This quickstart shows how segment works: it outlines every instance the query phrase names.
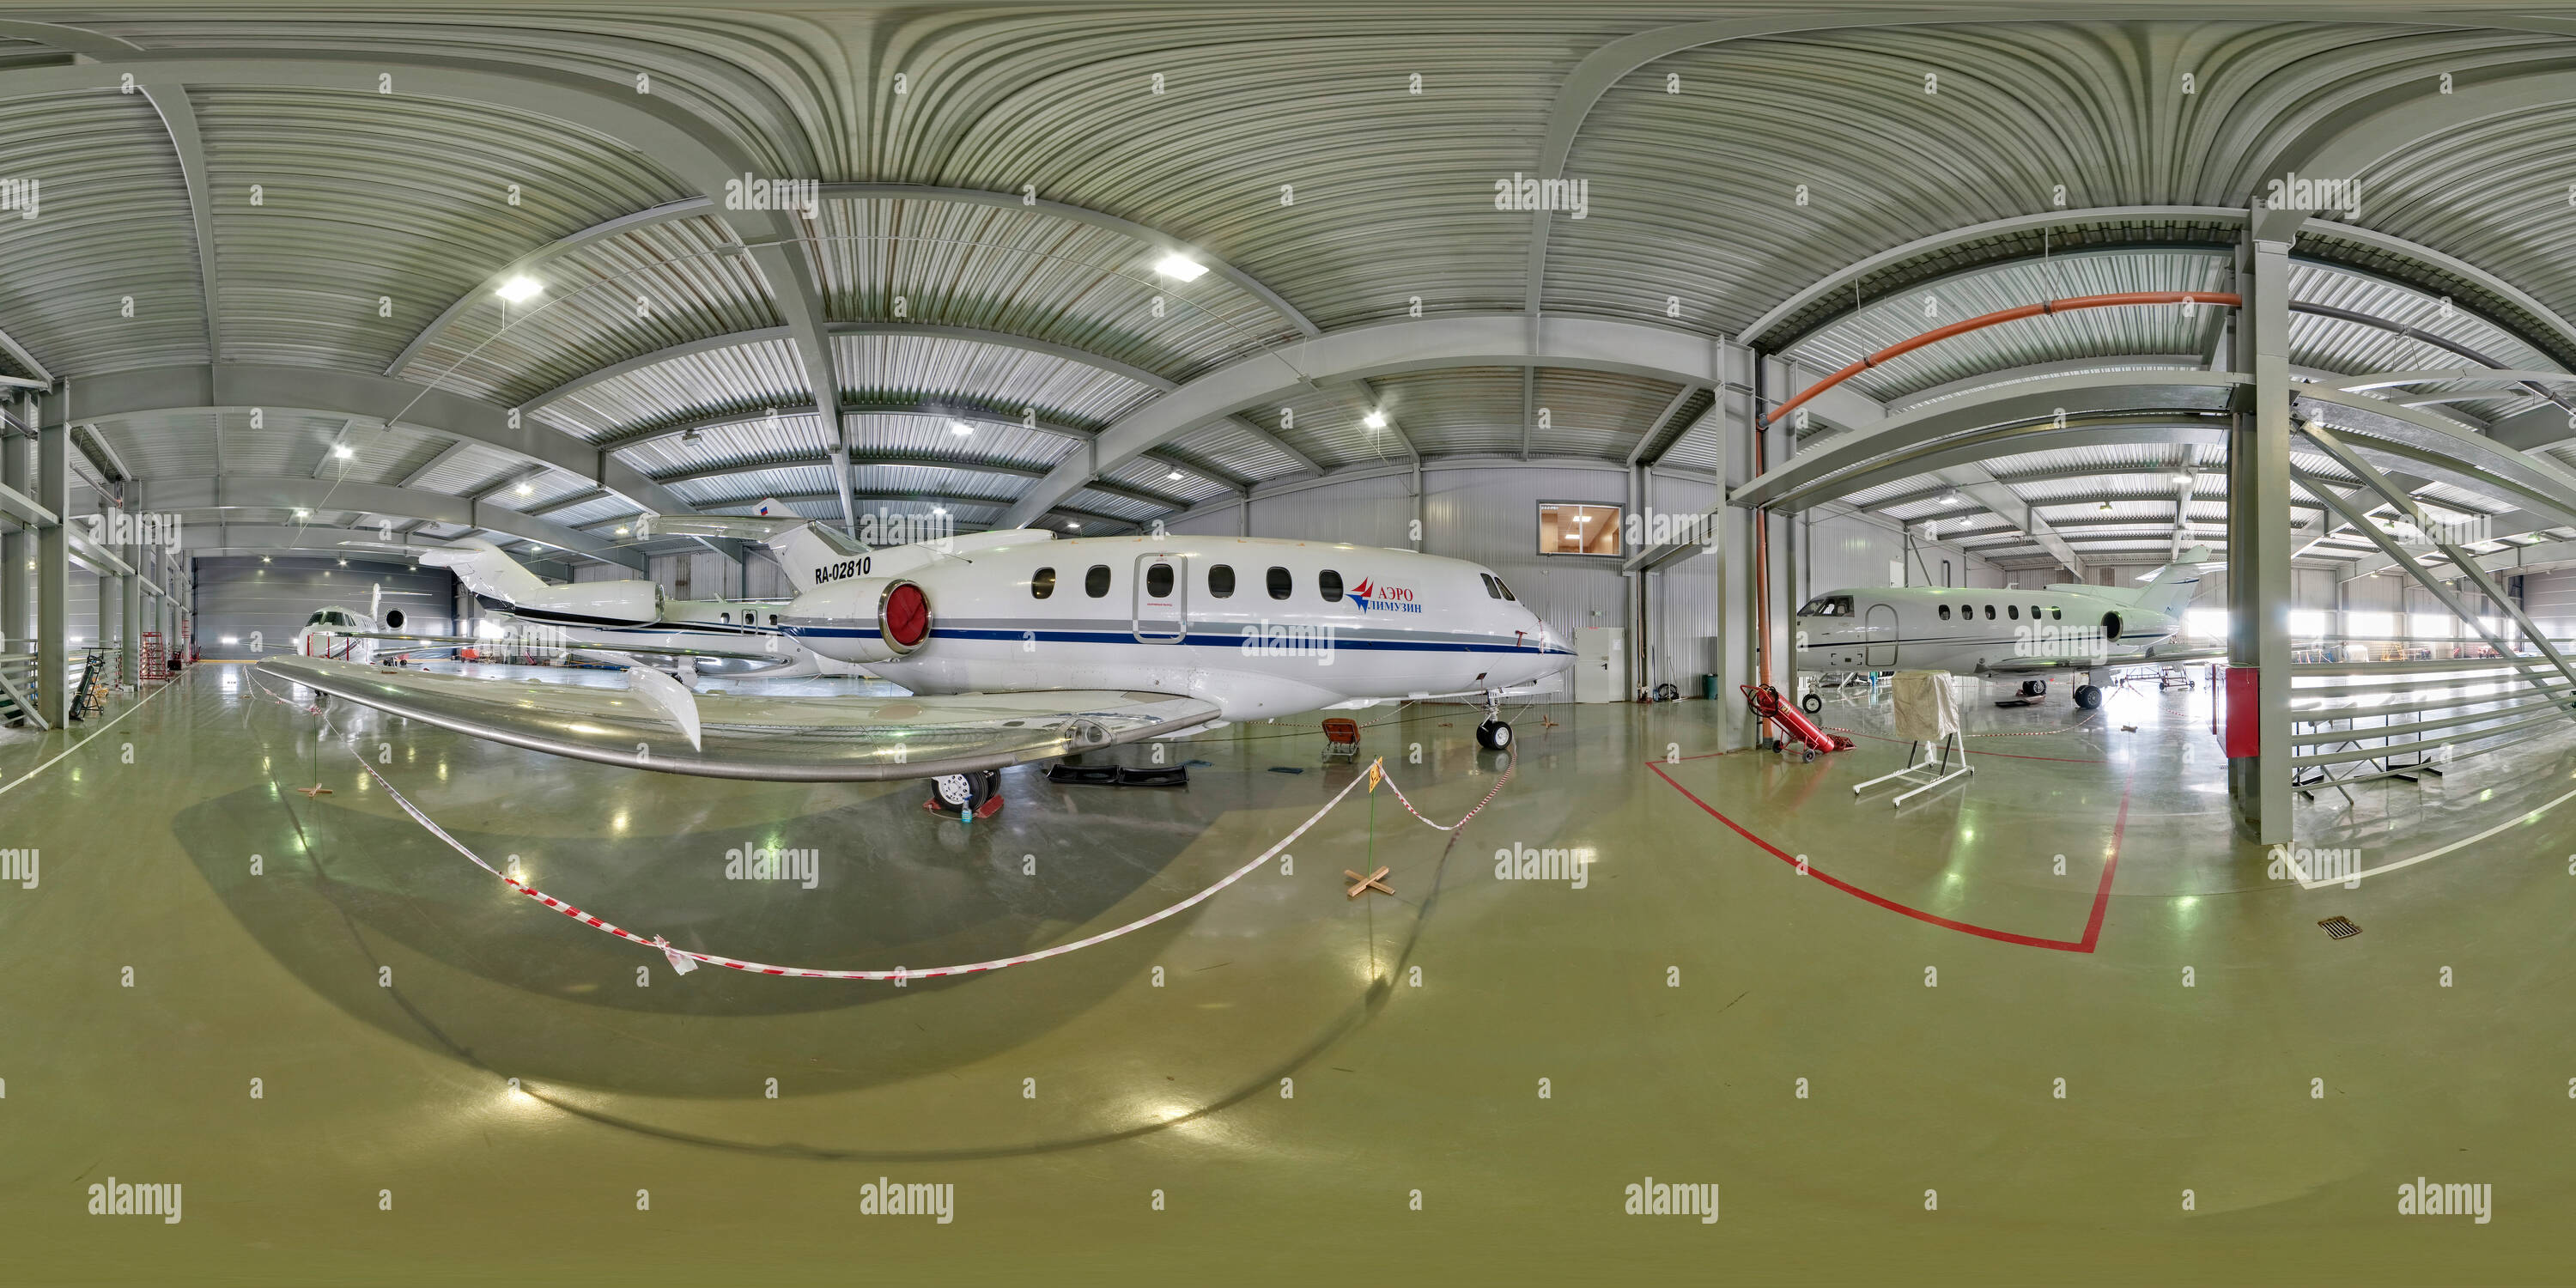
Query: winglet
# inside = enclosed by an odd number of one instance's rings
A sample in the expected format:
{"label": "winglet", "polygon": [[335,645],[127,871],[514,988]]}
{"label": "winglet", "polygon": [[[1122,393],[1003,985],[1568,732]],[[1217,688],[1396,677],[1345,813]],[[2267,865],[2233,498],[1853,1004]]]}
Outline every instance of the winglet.
{"label": "winglet", "polygon": [[700,718],[694,694],[675,679],[649,668],[633,667],[627,669],[629,692],[658,711],[680,729],[695,750],[702,751]]}

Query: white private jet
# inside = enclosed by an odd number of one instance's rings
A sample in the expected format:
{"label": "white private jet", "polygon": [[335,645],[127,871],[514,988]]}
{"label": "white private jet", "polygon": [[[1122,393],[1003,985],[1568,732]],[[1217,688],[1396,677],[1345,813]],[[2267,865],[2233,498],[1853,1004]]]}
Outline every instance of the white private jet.
{"label": "white private jet", "polygon": [[1800,671],[1936,670],[1996,678],[2022,678],[2021,696],[2033,699],[2046,693],[2047,676],[2080,670],[2088,681],[2073,694],[2079,708],[2096,709],[2117,668],[2217,655],[2214,649],[2168,648],[2205,573],[2224,566],[2208,562],[2209,548],[2201,545],[2144,577],[2136,588],[2057,584],[2040,591],[1972,588],[1914,587],[1842,590],[1815,596],[1795,617],[1797,666]]}
{"label": "white private jet", "polygon": [[474,736],[602,763],[719,777],[797,782],[939,778],[941,795],[970,810],[991,792],[992,769],[1132,741],[1204,732],[1231,721],[1394,700],[1475,697],[1487,707],[1478,742],[1500,750],[1513,740],[1499,707],[1571,665],[1571,653],[1495,574],[1470,562],[1400,550],[1274,539],[1175,536],[1058,540],[1030,532],[999,538],[991,548],[949,552],[898,576],[853,555],[781,611],[781,628],[799,644],[912,689],[913,697],[695,695],[654,670],[630,668],[628,690],[373,670],[320,659],[274,659],[263,668],[321,692]]}
{"label": "white private jet", "polygon": [[[333,659],[364,665],[376,659],[379,640],[402,630],[407,618],[402,609],[383,610],[383,592],[381,582],[372,586],[368,611],[362,614],[335,604],[316,610],[295,636],[295,651],[298,656]],[[254,651],[262,651],[255,641]]]}

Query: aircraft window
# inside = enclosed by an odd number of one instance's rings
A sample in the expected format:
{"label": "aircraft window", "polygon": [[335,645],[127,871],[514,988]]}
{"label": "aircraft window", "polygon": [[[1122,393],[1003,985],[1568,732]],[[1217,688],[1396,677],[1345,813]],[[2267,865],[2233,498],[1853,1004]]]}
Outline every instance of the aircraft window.
{"label": "aircraft window", "polygon": [[767,617],[767,624],[775,627],[778,623],[778,618],[776,614],[769,614]]}
{"label": "aircraft window", "polygon": [[1216,598],[1229,598],[1234,592],[1236,583],[1234,571],[1230,565],[1213,565],[1209,570],[1208,583],[1210,594]]}
{"label": "aircraft window", "polygon": [[1320,572],[1318,576],[1318,587],[1321,597],[1327,602],[1339,602],[1343,595],[1343,582],[1341,576],[1337,571],[1328,569]]}
{"label": "aircraft window", "polygon": [[731,624],[731,619],[729,611],[724,611],[719,614],[721,624]]}
{"label": "aircraft window", "polygon": [[308,618],[307,627],[327,624],[327,611],[317,611]]}
{"label": "aircraft window", "polygon": [[1853,600],[1849,595],[1819,596],[1798,612],[1802,616],[1853,616]]}
{"label": "aircraft window", "polygon": [[1952,610],[1950,605],[1945,604],[1938,607],[1938,613],[1940,620],[1946,621],[1952,619]]}
{"label": "aircraft window", "polygon": [[2030,611],[2031,620],[2036,621],[2041,620],[2041,610],[2039,606],[2033,604]]}
{"label": "aircraft window", "polygon": [[1170,563],[1156,563],[1147,569],[1146,588],[1149,597],[1160,599],[1170,596],[1174,583],[1174,571]]}
{"label": "aircraft window", "polygon": [[1994,620],[1996,616],[1995,606],[1988,604],[1984,606],[1984,617],[1988,620]]}
{"label": "aircraft window", "polygon": [[2011,605],[2006,607],[2008,615],[2011,620],[2019,620],[2021,616],[2020,607],[2017,605]]}
{"label": "aircraft window", "polygon": [[2062,620],[2062,608],[2052,607],[2050,611],[2051,615],[2051,620]]}
{"label": "aircraft window", "polygon": [[1502,589],[1504,600],[1517,602],[1517,597],[1507,583],[1503,583],[1497,576],[1496,583]]}
{"label": "aircraft window", "polygon": [[1093,565],[1086,574],[1084,586],[1085,592],[1089,597],[1098,598],[1106,596],[1110,590],[1112,578],[1111,571],[1107,565]]}
{"label": "aircraft window", "polygon": [[1280,566],[1272,566],[1267,573],[1266,580],[1268,593],[1275,600],[1287,600],[1293,592],[1293,578],[1289,570]]}
{"label": "aircraft window", "polygon": [[1490,574],[1480,572],[1479,576],[1489,597],[1498,600],[1502,598],[1497,579]]}
{"label": "aircraft window", "polygon": [[1031,586],[1033,598],[1044,600],[1051,597],[1056,584],[1056,570],[1051,567],[1044,567],[1037,570],[1033,576]]}

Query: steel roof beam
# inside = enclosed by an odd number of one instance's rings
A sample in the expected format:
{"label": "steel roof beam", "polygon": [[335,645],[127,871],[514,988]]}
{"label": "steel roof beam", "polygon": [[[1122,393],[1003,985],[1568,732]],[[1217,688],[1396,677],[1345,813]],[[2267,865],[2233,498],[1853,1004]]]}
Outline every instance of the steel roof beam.
{"label": "steel roof beam", "polygon": [[642,557],[578,530],[487,503],[444,493],[380,485],[264,476],[219,475],[212,477],[139,481],[137,508],[166,511],[245,509],[276,509],[381,514],[485,529],[613,563],[643,569]]}
{"label": "steel roof beam", "polygon": [[1685,330],[1607,319],[1484,313],[1448,315],[1341,329],[1228,363],[1122,416],[1100,434],[1091,453],[1079,453],[1055,470],[1012,510],[1012,521],[1024,523],[1096,477],[1182,436],[1314,387],[1416,371],[1463,366],[1554,367],[1617,372],[1673,382],[1719,383],[1717,340]]}
{"label": "steel roof beam", "polygon": [[442,434],[492,447],[518,458],[575,474],[656,513],[687,513],[687,503],[630,466],[571,436],[525,419],[513,430],[509,409],[478,399],[381,376],[309,367],[230,363],[217,366],[186,366],[139,369],[82,379],[76,409],[82,422],[111,420],[156,412],[246,408],[296,409]]}

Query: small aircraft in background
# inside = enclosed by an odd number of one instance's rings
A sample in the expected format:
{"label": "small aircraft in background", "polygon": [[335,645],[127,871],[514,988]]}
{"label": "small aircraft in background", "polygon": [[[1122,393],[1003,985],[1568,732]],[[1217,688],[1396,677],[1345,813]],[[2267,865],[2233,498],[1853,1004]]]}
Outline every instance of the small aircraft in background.
{"label": "small aircraft in background", "polygon": [[2020,678],[2023,699],[2042,697],[2049,676],[2081,672],[2087,681],[2073,693],[2078,708],[2095,709],[2118,668],[2216,656],[2218,649],[2169,648],[2204,575],[2225,565],[2210,562],[2205,544],[2146,575],[2142,587],[2098,587],[2075,583],[2049,585],[2045,590],[1915,587],[1840,590],[1813,597],[1795,616],[1797,666],[1801,672],[1836,671],[1936,670],[1992,678]]}
{"label": "small aircraft in background", "polygon": [[335,604],[316,610],[295,636],[295,652],[299,655],[365,664],[376,660],[379,639],[404,637],[394,634],[401,631],[407,618],[401,609],[384,610],[382,584],[372,585],[368,610],[364,615]]}

